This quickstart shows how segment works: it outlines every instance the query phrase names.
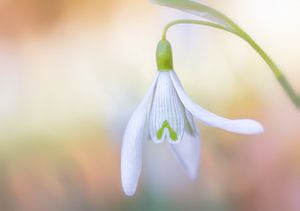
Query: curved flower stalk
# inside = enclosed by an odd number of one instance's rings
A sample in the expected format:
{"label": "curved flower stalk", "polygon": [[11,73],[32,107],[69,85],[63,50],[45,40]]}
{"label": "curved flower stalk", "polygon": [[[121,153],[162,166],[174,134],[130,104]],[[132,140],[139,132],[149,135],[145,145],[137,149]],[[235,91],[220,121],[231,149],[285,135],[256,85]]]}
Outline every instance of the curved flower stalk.
{"label": "curved flower stalk", "polygon": [[158,144],[166,140],[171,145],[171,149],[190,178],[196,178],[198,169],[199,159],[199,147],[200,141],[198,129],[195,123],[195,119],[199,120],[210,126],[220,128],[232,132],[242,134],[257,134],[263,132],[263,128],[261,124],[253,120],[247,119],[238,119],[234,120],[225,118],[212,113],[206,110],[192,101],[185,92],[176,74],[173,69],[171,44],[164,39],[159,42],[157,49],[157,64],[158,70],[153,83],[148,92],[131,117],[128,123],[123,139],[121,158],[121,177],[123,189],[126,195],[131,196],[135,193],[141,171],[142,163],[142,143],[149,139]]}
{"label": "curved flower stalk", "polygon": [[152,1],[161,5],[170,7],[181,10],[188,13],[193,14],[208,21],[183,20],[179,20],[172,22],[165,27],[164,37],[168,28],[174,25],[182,23],[190,23],[204,25],[213,27],[227,31],[232,33],[238,36],[244,40],[258,53],[271,69],[274,75],[284,90],[296,107],[300,108],[300,96],[296,93],[294,89],[279,68],[262,48],[249,36],[246,32],[227,16],[215,9],[205,5],[197,1],[193,0],[152,0]]}

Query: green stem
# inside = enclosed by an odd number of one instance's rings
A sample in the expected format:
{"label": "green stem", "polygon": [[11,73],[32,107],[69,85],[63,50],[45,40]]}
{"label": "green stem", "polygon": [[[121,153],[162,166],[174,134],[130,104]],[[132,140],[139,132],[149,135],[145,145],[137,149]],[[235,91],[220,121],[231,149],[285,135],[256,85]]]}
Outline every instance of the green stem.
{"label": "green stem", "polygon": [[228,17],[217,11],[213,12],[216,13],[224,20],[230,25],[230,28],[222,26],[222,25],[215,23],[207,21],[194,20],[184,19],[173,21],[167,24],[164,28],[162,35],[162,40],[166,40],[166,36],[168,29],[175,25],[182,24],[192,24],[203,25],[223,30],[234,34],[242,38],[243,39],[260,55],[270,68],[278,81],[289,97],[298,108],[300,108],[300,96],[298,96],[289,82],[283,74],[279,68],[272,60],[268,55],[250,36],[236,24],[230,19]]}
{"label": "green stem", "polygon": [[166,40],[166,36],[168,29],[175,25],[182,24],[190,24],[203,25],[219,29],[227,31],[235,34],[237,35],[239,35],[234,32],[221,25],[207,21],[196,20],[186,19],[179,19],[181,20],[176,20],[169,23],[165,26],[163,32],[162,36],[162,40]]}
{"label": "green stem", "polygon": [[238,26],[237,30],[240,32],[241,36],[240,37],[244,39],[247,43],[253,47],[256,51],[263,59],[265,61],[272,71],[274,75],[278,81],[289,97],[298,108],[300,108],[300,96],[296,94],[295,90],[293,88],[289,82],[283,74],[279,68],[268,55],[249,35],[244,31],[240,28]]}

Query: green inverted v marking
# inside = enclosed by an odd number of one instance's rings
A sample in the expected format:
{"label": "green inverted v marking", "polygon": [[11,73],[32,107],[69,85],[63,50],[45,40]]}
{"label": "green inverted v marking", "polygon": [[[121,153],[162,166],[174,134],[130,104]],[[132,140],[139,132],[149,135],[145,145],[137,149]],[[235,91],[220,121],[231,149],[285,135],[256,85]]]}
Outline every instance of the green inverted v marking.
{"label": "green inverted v marking", "polygon": [[165,120],[162,125],[162,126],[157,132],[157,138],[160,139],[161,139],[165,128],[167,128],[169,131],[170,138],[174,141],[177,141],[178,137],[177,138],[177,133],[174,131],[170,125],[167,120]]}

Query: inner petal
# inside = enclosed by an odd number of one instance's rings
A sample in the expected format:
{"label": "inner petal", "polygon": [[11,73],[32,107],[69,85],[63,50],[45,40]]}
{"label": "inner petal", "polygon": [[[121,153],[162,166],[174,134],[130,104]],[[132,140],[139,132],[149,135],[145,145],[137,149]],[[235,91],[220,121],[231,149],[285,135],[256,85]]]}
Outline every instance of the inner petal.
{"label": "inner petal", "polygon": [[158,144],[166,139],[170,142],[175,143],[181,141],[184,132],[185,118],[185,110],[180,100],[172,83],[168,72],[160,72],[159,75],[154,94],[152,104],[149,115],[149,130],[151,139]]}
{"label": "inner petal", "polygon": [[193,135],[197,135],[199,132],[197,127],[195,123],[194,117],[192,115],[189,111],[185,109],[185,132],[193,136]]}

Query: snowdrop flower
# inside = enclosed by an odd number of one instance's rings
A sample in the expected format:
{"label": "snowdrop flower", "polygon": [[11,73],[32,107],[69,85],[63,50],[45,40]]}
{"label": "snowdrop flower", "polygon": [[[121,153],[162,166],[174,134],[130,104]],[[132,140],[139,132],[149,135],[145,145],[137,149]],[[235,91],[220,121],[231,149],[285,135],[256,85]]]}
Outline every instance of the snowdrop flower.
{"label": "snowdrop flower", "polygon": [[224,118],[210,112],[201,107],[192,101],[185,92],[176,74],[173,70],[171,45],[167,40],[161,40],[158,45],[156,54],[158,71],[155,77],[154,81],[146,95],[129,120],[123,139],[121,158],[121,177],[123,189],[126,195],[131,196],[135,193],[141,171],[142,163],[142,145],[144,141],[151,140],[156,144],[166,141],[170,144],[171,149],[184,168],[186,173],[192,178],[196,178],[197,174],[199,159],[199,144],[200,140],[198,130],[196,126],[194,118],[199,120],[210,126],[220,128],[232,132],[242,134],[257,134],[263,132],[263,127],[258,122],[248,119],[241,119],[233,120]]}

